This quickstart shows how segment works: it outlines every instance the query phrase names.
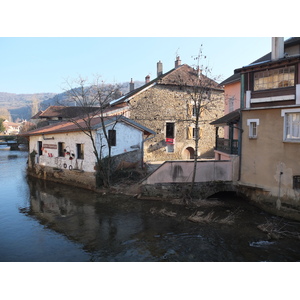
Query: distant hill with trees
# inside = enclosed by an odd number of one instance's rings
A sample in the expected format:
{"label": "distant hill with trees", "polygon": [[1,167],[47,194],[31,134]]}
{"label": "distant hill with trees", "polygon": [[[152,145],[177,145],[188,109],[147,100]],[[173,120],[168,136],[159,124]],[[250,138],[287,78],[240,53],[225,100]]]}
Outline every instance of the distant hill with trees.
{"label": "distant hill with trees", "polygon": [[[24,120],[28,120],[35,114],[40,110],[44,110],[48,107],[52,105],[56,105],[63,102],[66,97],[66,93],[58,93],[60,94],[52,93],[46,93],[24,94],[16,94],[12,93],[0,92],[0,111],[7,112],[1,117],[6,118],[10,121],[16,122]],[[129,81],[124,83],[120,84],[120,91],[124,94],[129,93]],[[141,81],[135,81],[135,89],[141,86],[145,83]]]}

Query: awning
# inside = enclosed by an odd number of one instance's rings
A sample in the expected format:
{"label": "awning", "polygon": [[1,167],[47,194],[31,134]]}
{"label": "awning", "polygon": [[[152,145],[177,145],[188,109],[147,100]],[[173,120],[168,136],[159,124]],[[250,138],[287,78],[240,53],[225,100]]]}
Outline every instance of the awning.
{"label": "awning", "polygon": [[210,125],[219,126],[224,126],[232,124],[238,123],[238,122],[240,118],[240,109],[238,109],[210,123]]}

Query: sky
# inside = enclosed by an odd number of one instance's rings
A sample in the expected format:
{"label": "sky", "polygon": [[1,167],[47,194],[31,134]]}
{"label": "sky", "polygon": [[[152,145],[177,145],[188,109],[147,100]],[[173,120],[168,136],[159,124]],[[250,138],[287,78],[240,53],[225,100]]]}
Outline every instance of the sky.
{"label": "sky", "polygon": [[219,76],[223,80],[232,75],[235,69],[246,65],[252,62],[271,51],[271,37],[0,37],[0,92],[4,92],[20,94],[52,92],[50,93],[61,93],[66,87],[66,81],[71,81],[82,77],[92,82],[99,75],[106,83],[120,83],[130,81],[132,77],[134,81],[144,81],[146,75],[150,75],[151,80],[155,78],[157,73],[157,62],[161,61],[163,65],[163,73],[173,69],[177,54],[179,55],[182,63],[194,66],[197,62],[194,58],[198,55],[200,48],[206,57],[202,62],[210,67],[214,76]]}
{"label": "sky", "polygon": [[[298,27],[298,10],[290,10],[288,16],[282,15],[282,6],[272,6],[272,14],[264,14],[262,22],[256,22],[257,6],[260,11],[270,11],[269,2],[254,0],[247,7],[236,5],[236,1],[231,0],[225,1],[217,0],[208,2],[189,0],[181,2],[154,0],[146,2],[135,0],[120,1],[72,0],[54,0],[50,2],[35,0],[12,0],[1,3],[0,34],[0,92],[17,93],[61,93],[66,87],[65,82],[82,77],[90,81],[99,75],[106,83],[122,83],[132,80],[143,81],[148,74],[153,80],[156,76],[156,65],[159,60],[163,63],[163,73],[173,69],[175,59],[178,54],[183,64],[195,65],[195,61],[192,57],[198,55],[200,47],[207,58],[203,64],[210,66],[213,75],[225,79],[233,74],[234,70],[250,63],[271,51],[271,36],[296,36]],[[288,24],[288,34],[283,24]],[[280,18],[281,22],[273,22]]]}

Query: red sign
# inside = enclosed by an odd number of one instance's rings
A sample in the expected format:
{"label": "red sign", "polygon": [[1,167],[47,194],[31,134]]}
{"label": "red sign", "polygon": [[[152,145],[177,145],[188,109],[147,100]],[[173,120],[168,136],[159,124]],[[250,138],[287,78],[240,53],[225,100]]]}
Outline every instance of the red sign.
{"label": "red sign", "polygon": [[172,138],[166,138],[166,143],[169,144],[174,144],[174,139]]}

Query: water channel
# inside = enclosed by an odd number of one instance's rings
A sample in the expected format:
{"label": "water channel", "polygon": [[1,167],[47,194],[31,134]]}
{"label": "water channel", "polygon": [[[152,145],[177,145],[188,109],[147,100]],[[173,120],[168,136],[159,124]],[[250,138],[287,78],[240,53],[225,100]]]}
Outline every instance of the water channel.
{"label": "water channel", "polygon": [[0,149],[0,261],[7,262],[124,262],[218,262],[300,261],[300,223],[269,215],[232,194],[218,195],[201,203],[199,207],[185,207],[160,201],[147,201],[121,195],[116,196],[99,194],[86,190],[26,177],[27,152]]}

